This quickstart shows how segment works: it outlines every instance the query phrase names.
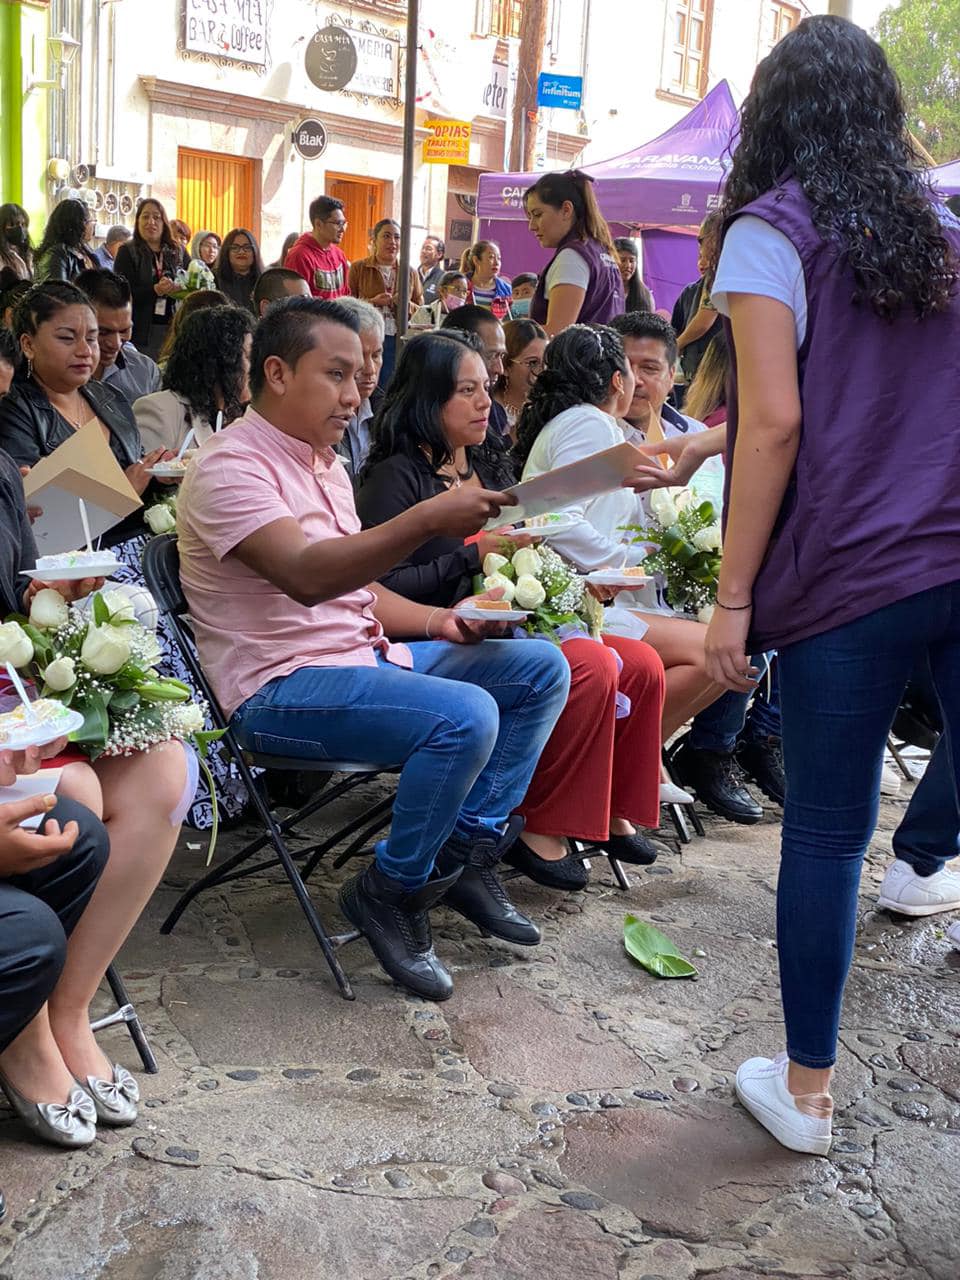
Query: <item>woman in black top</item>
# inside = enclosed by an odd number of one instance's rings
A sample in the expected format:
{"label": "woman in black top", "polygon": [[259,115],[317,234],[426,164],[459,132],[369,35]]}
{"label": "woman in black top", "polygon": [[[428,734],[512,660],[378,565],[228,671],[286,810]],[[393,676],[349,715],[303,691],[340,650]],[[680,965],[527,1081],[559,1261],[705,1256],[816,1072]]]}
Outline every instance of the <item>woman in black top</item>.
{"label": "woman in black top", "polygon": [[133,238],[119,248],[115,262],[115,271],[126,278],[131,287],[133,306],[133,343],[139,350],[156,360],[175,309],[175,301],[169,296],[175,288],[174,280],[178,270],[189,265],[187,256],[173,238],[164,208],[155,198],[144,198],[137,206]]}
{"label": "woman in black top", "polygon": [[53,209],[47,222],[43,239],[35,255],[34,277],[37,283],[48,280],[74,281],[81,271],[88,269],[99,269],[99,264],[86,247],[86,242],[93,233],[94,220],[86,205],[78,199],[64,199]]}
{"label": "woman in black top", "polygon": [[[373,441],[357,494],[357,509],[365,528],[381,524],[425,499],[467,483],[499,492],[516,483],[516,475],[508,454],[493,440],[487,440],[487,422],[490,403],[482,364],[466,358],[481,353],[479,338],[449,330],[415,336],[405,347],[399,365],[371,428]],[[439,537],[425,543],[381,579],[393,591],[424,604],[447,608],[472,593],[472,581],[488,552],[503,552],[504,539],[495,533],[486,533],[468,545],[455,538]],[[508,555],[530,538],[509,541]]]}
{"label": "woman in black top", "polygon": [[218,287],[233,303],[246,309],[259,318],[258,310],[253,301],[253,292],[257,282],[264,269],[257,240],[246,228],[234,228],[227,233],[220,248],[213,270]]}
{"label": "woman in black top", "polygon": [[29,236],[29,215],[23,207],[14,203],[8,203],[0,207],[0,290],[5,290],[19,281],[28,281],[32,279],[33,267],[33,252]]}

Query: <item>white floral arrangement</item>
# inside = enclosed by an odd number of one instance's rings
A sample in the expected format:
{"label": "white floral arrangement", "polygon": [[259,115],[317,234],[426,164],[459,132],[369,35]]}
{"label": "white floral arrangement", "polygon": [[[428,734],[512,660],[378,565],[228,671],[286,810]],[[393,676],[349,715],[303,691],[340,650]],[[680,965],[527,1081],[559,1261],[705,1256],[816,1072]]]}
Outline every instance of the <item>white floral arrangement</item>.
{"label": "white floral arrangement", "polygon": [[714,610],[721,562],[722,535],[717,512],[712,502],[699,500],[689,488],[652,490],[648,496],[649,509],[656,523],[650,526],[628,526],[628,531],[634,534],[633,542],[647,545],[649,552],[644,561],[644,568],[662,579],[666,599],[673,608],[694,615],[702,622],[709,622]]}
{"label": "white floral arrangement", "polygon": [[599,637],[604,616],[602,606],[588,590],[584,578],[547,545],[536,548],[528,547],[517,550],[511,557],[490,552],[484,559],[482,580],[475,585],[478,593],[500,588],[504,600],[531,612],[521,627],[529,635],[547,635],[560,640],[577,632]]}
{"label": "white floral arrangement", "polygon": [[171,296],[180,301],[195,291],[216,289],[216,282],[213,274],[209,267],[199,259],[195,258],[189,262],[188,268],[179,268],[174,278],[175,289],[171,292]]}
{"label": "white floral arrangement", "polygon": [[176,523],[177,507],[175,494],[170,494],[144,510],[144,520],[147,526],[154,535],[160,535],[176,531]]}

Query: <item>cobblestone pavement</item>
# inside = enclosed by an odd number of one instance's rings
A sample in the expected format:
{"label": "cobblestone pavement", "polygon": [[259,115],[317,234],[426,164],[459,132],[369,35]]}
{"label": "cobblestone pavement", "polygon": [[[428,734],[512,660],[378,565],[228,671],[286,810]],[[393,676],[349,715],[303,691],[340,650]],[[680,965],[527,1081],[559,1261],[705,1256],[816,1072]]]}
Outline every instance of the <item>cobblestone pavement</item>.
{"label": "cobblestone pavement", "polygon": [[[523,952],[482,938],[452,914],[436,913],[436,941],[458,984],[453,1000],[439,1007],[406,997],[381,976],[362,941],[341,953],[358,995],[353,1004],[340,1000],[289,892],[273,876],[233,884],[192,906],[171,938],[159,937],[158,923],[203,861],[194,835],[185,836],[172,869],[120,960],[162,1066],[158,1077],[140,1077],[146,1102],[134,1129],[102,1132],[91,1150],[68,1154],[35,1145],[6,1111],[0,1114],[0,1177],[11,1211],[0,1236],[0,1280],[423,1280],[455,1276],[483,1280],[741,1280],[753,1277],[956,1280],[960,1264],[960,957],[943,938],[944,918],[912,922],[873,910],[872,895],[886,862],[903,801],[886,804],[865,873],[857,957],[848,992],[839,1066],[835,1144],[830,1159],[793,1156],[776,1145],[734,1102],[731,1085],[739,1060],[782,1047],[772,935],[778,826],[774,818],[752,829],[711,822],[707,836],[632,877],[630,893],[617,891],[605,861],[595,861],[588,893],[567,898],[515,881],[515,898],[543,923],[543,945]],[[697,982],[663,981],[646,976],[623,953],[620,928],[626,910],[658,923],[701,968]],[[136,1057],[123,1030],[104,1033],[104,1046],[132,1068]],[[320,877],[315,892],[327,919],[335,923],[334,884]],[[339,808],[360,810],[374,798],[375,783]]]}

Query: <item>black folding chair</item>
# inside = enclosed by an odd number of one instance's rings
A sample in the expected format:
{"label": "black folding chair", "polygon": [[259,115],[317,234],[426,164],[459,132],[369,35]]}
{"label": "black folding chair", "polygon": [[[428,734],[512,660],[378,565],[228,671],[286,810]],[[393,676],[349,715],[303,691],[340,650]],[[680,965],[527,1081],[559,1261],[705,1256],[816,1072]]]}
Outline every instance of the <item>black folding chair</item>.
{"label": "black folding chair", "polygon": [[128,996],[121,978],[115,967],[111,965],[107,970],[105,976],[118,1007],[114,1013],[107,1015],[91,1024],[91,1030],[95,1032],[123,1022],[126,1026],[136,1048],[146,1074],[158,1074],[159,1068],[144,1031],[138,1015]]}
{"label": "black folding chair", "polygon": [[[705,829],[694,805],[669,804],[665,806],[677,833],[678,838],[682,844],[691,842],[690,825],[699,837],[705,837]],[[677,776],[673,763],[673,754],[678,743],[672,748],[665,748],[662,755],[663,764],[670,780],[677,785],[681,785]]]}
{"label": "black folding chair", "polygon": [[[215,726],[226,731],[220,743],[231,756],[265,830],[229,859],[213,867],[182,895],[161,927],[161,933],[169,935],[188,904],[204,890],[280,865],[287,878],[341,992],[345,999],[354,999],[353,991],[337,957],[337,948],[360,937],[356,930],[341,935],[327,933],[305,885],[322,858],[346,840],[349,844],[336,860],[337,867],[361,851],[390,821],[392,798],[383,799],[328,837],[291,853],[284,837],[302,821],[374,777],[392,771],[370,763],[351,761],[314,761],[246,751],[239,745],[200,665],[180,584],[178,547],[175,535],[169,534],[153,537],[144,548],[143,565],[146,584],[168,621],[181,654],[199,693],[208,703]],[[341,780],[314,795],[291,815],[280,821],[269,801],[263,781],[252,773],[255,768],[342,775]],[[249,867],[243,864],[270,845],[274,855]],[[303,871],[298,870],[296,860],[307,860]]]}

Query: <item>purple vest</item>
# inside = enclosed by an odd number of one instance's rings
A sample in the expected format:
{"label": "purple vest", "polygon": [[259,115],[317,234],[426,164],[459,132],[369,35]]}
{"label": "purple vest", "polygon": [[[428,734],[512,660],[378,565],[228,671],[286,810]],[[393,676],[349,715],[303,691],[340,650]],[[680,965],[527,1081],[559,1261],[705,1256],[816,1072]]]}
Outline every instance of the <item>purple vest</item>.
{"label": "purple vest", "polygon": [[[947,309],[920,322],[908,305],[892,324],[877,317],[868,303],[851,304],[855,276],[813,226],[808,202],[798,182],[792,179],[742,209],[734,217],[753,213],[782,231],[794,244],[803,266],[808,309],[806,333],[798,354],[802,433],[797,459],[754,591],[754,608],[749,653],[775,648],[828,631],[909,596],[960,579],[960,379],[956,368],[960,343],[960,294]],[[728,484],[737,430],[736,357],[732,342],[733,384],[728,395]],[[960,229],[947,213],[944,234],[960,256]]]}
{"label": "purple vest", "polygon": [[547,273],[561,251],[567,248],[573,249],[585,260],[590,272],[590,278],[577,323],[607,323],[615,316],[623,314],[625,307],[624,287],[618,264],[606,248],[594,239],[580,240],[572,230],[560,244],[550,264],[541,272],[536,291],[530,305],[529,316],[541,324],[546,321],[548,308],[545,286]]}

